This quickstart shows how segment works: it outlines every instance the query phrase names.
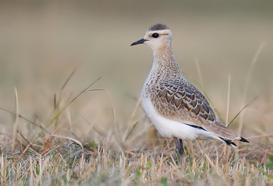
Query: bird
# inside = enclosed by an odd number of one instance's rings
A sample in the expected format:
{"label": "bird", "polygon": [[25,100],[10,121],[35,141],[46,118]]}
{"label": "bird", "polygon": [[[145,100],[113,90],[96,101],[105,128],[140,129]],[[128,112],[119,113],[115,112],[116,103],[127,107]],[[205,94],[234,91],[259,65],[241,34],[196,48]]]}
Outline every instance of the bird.
{"label": "bird", "polygon": [[141,92],[141,104],[146,114],[161,136],[168,138],[175,138],[176,150],[180,155],[184,154],[183,140],[208,139],[216,139],[230,146],[236,147],[238,141],[242,142],[249,143],[247,139],[241,136],[236,132],[228,128],[216,113],[204,94],[186,78],[175,59],[172,46],[173,35],[171,29],[166,25],[158,23],[159,24],[152,25],[145,34],[144,37],[132,43],[131,46],[143,44],[151,48],[152,49],[153,57],[152,66],[148,76],[146,79]]}

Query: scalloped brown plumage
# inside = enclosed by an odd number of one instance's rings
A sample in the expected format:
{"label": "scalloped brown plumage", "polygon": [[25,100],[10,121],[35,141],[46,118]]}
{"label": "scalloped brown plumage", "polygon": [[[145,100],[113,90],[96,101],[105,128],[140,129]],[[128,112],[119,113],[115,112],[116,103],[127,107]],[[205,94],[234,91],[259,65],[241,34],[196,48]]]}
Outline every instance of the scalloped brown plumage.
{"label": "scalloped brown plumage", "polygon": [[[225,126],[223,122],[218,117],[203,94],[183,76],[178,65],[175,60],[172,50],[172,34],[169,28],[165,25],[159,24],[153,26],[148,30],[143,39],[144,43],[152,48],[154,56],[153,65],[149,75],[144,85],[142,92],[142,99],[143,107],[148,116],[158,130],[163,136],[180,138],[181,139],[194,139],[200,137],[208,137],[217,139],[224,142],[228,145],[237,146],[234,142],[236,140],[244,142],[249,142],[244,138]],[[154,38],[152,37],[155,32],[159,37]]]}

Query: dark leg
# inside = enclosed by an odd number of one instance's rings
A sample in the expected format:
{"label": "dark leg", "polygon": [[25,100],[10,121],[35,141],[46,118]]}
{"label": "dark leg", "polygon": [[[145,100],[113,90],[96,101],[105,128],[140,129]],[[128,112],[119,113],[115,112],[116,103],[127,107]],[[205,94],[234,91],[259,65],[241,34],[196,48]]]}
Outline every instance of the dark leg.
{"label": "dark leg", "polygon": [[184,150],[183,143],[182,139],[176,138],[176,151],[178,154],[182,156],[184,154]]}

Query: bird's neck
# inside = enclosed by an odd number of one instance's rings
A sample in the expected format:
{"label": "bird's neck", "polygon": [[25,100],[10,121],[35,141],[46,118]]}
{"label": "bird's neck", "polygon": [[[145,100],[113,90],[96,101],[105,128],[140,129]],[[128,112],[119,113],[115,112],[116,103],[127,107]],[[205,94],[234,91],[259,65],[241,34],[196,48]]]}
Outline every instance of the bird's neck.
{"label": "bird's neck", "polygon": [[171,46],[163,46],[155,50],[153,50],[153,66],[151,72],[159,78],[165,79],[174,78],[179,75],[180,75],[180,69],[177,63],[176,63],[174,55]]}

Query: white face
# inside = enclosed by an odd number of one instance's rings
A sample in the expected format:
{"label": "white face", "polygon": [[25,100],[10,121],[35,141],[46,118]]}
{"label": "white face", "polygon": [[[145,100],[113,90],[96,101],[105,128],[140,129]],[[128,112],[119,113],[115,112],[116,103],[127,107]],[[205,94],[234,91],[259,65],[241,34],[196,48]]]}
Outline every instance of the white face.
{"label": "white face", "polygon": [[170,30],[168,29],[164,30],[148,31],[147,31],[144,36],[145,41],[144,44],[150,47],[154,50],[156,50],[163,47],[169,47],[171,46],[172,38],[172,34]]}

